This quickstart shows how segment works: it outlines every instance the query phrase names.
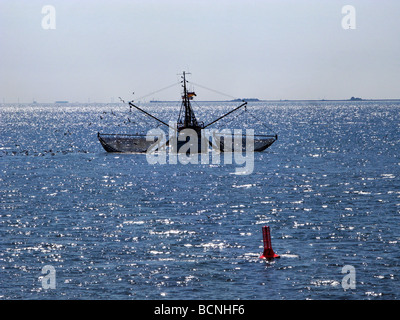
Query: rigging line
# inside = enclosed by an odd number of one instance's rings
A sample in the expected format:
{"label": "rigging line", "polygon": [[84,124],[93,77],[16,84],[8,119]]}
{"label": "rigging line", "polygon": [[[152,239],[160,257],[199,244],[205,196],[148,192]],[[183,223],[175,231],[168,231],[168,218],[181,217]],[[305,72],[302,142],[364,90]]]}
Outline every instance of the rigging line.
{"label": "rigging line", "polygon": [[238,110],[243,107],[246,107],[247,103],[248,102],[245,102],[236,108],[227,113],[215,120],[211,122],[205,126],[204,125],[203,129],[209,126],[210,126],[224,118],[230,114]]}
{"label": "rigging line", "polygon": [[148,116],[165,125],[165,126],[169,127],[169,125],[163,121],[159,119],[151,114],[135,105],[131,102],[129,102],[129,105],[133,107],[134,107]]}
{"label": "rigging line", "polygon": [[261,120],[256,117],[250,112],[248,114],[256,120],[263,126],[267,129],[271,131],[276,134],[276,132],[271,128],[265,125]]}
{"label": "rigging line", "polygon": [[[129,112],[128,114],[124,114],[116,113],[112,111],[111,113],[109,112],[103,112],[103,114],[112,115],[113,117],[118,119],[118,121],[122,121],[123,123],[126,127],[133,126],[136,130],[141,129],[138,131],[143,132],[145,132],[145,128],[140,128],[144,126],[143,122],[149,124],[150,124],[149,118],[145,116],[145,115],[141,113],[137,113],[133,114]],[[134,117],[138,117],[137,116],[141,118],[140,121],[134,120],[129,117],[126,116],[130,115]],[[159,124],[155,127],[157,128],[162,124]],[[104,117],[101,117],[101,120],[104,120]],[[117,125],[120,126],[120,124]]]}
{"label": "rigging line", "polygon": [[[131,101],[127,103],[132,105],[130,105],[130,110],[127,115],[131,114],[133,118],[134,117],[139,117],[140,121],[140,123],[138,120],[134,121],[131,120],[131,122],[134,122],[137,126],[142,127],[146,124],[151,126],[155,125],[155,129],[161,126],[161,124],[167,125],[166,124],[166,123],[158,119],[152,115],[140,108],[134,105],[133,104],[132,101]],[[146,131],[146,128],[141,129]],[[132,107],[133,108],[134,112],[132,111]],[[135,107],[134,109],[133,106]]]}
{"label": "rigging line", "polygon": [[[247,112],[247,109],[244,110],[240,113],[234,116],[232,116],[234,117],[223,125],[228,126],[228,124],[232,123],[232,121],[233,121],[239,117],[246,112]],[[219,128],[222,126],[216,126]]]}
{"label": "rigging line", "polygon": [[198,101],[193,100],[192,102],[192,106],[194,104],[196,106],[197,110],[201,110],[201,106],[196,102]]}
{"label": "rigging line", "polygon": [[[195,83],[191,81],[187,81],[187,82],[199,87],[200,87],[207,90],[212,91],[221,95],[223,95],[229,97],[233,99],[237,99],[237,97],[232,96],[228,94],[226,94],[222,92],[212,89],[206,87]],[[240,100],[242,100],[241,98]]]}
{"label": "rigging line", "polygon": [[[108,115],[112,115],[114,117],[118,118],[119,121],[123,121],[124,124],[132,124],[130,125],[136,124],[136,121],[132,120],[127,116],[131,114],[129,113],[126,115],[124,115],[121,111],[122,115],[117,111],[113,111],[112,108],[110,112],[103,111],[103,116],[100,117],[102,121],[103,119],[104,121],[105,113],[108,117]],[[121,101],[123,101],[125,104],[125,100],[124,102],[120,97]]]}
{"label": "rigging line", "polygon": [[181,83],[179,82],[177,82],[168,86],[158,90],[145,95],[136,99],[136,100],[140,100],[147,97],[160,92],[170,88],[179,84]]}
{"label": "rigging line", "polygon": [[166,126],[176,132],[178,132],[176,128],[170,126],[170,125],[159,119],[153,115],[144,110],[137,106],[132,103],[132,102],[133,101],[129,102],[129,105],[137,109],[143,113],[157,121],[162,124]]}

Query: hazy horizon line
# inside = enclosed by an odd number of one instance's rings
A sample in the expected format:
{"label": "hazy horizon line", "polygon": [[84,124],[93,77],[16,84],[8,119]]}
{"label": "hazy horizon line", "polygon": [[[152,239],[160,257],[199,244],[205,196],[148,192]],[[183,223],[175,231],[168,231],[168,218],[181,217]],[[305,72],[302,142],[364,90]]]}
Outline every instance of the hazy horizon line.
{"label": "hazy horizon line", "polygon": [[[234,102],[247,101],[251,103],[266,102],[305,102],[309,101],[320,102],[333,102],[337,101],[352,102],[379,101],[400,101],[400,98],[370,98],[330,99],[267,99],[248,98],[244,99],[218,100],[195,100],[193,101],[202,103],[213,102]],[[94,104],[92,103],[122,105],[127,103],[121,102],[90,101],[83,102],[79,101],[59,100],[51,102],[41,102],[34,100],[30,102],[22,102],[20,101],[8,102],[4,101],[0,103],[1,105],[8,104],[72,104],[76,103],[83,104]],[[133,102],[140,103],[172,103],[181,102],[181,100],[166,100],[150,99],[152,100],[136,101]]]}

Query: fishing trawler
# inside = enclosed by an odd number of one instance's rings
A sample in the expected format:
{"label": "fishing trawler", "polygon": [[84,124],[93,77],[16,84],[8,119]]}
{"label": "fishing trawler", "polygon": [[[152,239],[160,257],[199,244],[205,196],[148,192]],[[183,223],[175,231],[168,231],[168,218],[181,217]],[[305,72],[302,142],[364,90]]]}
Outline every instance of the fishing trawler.
{"label": "fishing trawler", "polygon": [[[215,132],[209,129],[208,133],[212,131],[212,135],[205,135],[206,129],[210,127],[231,114],[247,106],[248,102],[244,100],[240,100],[241,104],[232,110],[207,124],[197,120],[190,101],[197,95],[193,90],[188,90],[186,75],[189,73],[183,72],[182,77],[182,84],[183,90],[181,106],[177,122],[174,127],[134,104],[134,101],[128,102],[129,106],[139,111],[163,125],[174,135],[161,144],[157,137],[150,139],[148,135],[140,134],[106,134],[98,132],[98,139],[103,147],[107,152],[120,153],[142,153],[159,151],[164,148],[169,147],[178,152],[196,152],[194,153],[208,152],[208,147],[221,152],[233,152],[237,150],[235,147],[238,142],[233,135],[227,136],[227,133]],[[265,150],[277,140],[277,134],[269,135],[254,135],[252,138],[252,151],[259,152]],[[244,150],[246,146],[245,135],[239,138],[243,140],[240,151]],[[197,142],[191,141],[193,137]],[[187,147],[189,143],[191,147]]]}

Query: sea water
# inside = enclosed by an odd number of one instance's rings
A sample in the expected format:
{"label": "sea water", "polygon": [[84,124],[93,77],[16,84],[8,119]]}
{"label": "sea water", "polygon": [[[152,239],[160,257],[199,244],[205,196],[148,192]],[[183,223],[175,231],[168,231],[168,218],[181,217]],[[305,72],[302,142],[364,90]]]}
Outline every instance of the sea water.
{"label": "sea water", "polygon": [[[267,128],[278,134],[278,141],[265,151],[254,155],[254,171],[247,175],[235,175],[235,164],[214,163],[204,164],[148,164],[145,154],[114,154],[105,152],[97,139],[97,133],[128,133],[158,127],[158,123],[148,121],[122,104],[1,104],[0,109],[0,299],[318,299],[398,299],[400,295],[400,103],[395,101],[319,102],[286,102],[255,102],[247,109],[253,112],[245,124],[256,132]],[[232,103],[209,102],[204,104],[199,102],[194,111],[200,120],[210,122],[233,108]],[[141,106],[166,122],[177,119],[177,103],[150,103]],[[263,251],[262,228],[270,225],[273,250],[282,257],[269,262],[258,258]],[[231,125],[226,118],[226,128],[240,128],[244,120]]]}

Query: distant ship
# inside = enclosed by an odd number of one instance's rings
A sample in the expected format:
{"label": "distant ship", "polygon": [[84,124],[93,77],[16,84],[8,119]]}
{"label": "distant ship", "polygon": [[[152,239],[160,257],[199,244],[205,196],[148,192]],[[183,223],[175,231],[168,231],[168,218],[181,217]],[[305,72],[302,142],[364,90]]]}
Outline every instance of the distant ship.
{"label": "distant ship", "polygon": [[[128,102],[129,106],[134,108],[172,130],[176,133],[175,140],[177,143],[177,151],[179,152],[180,148],[189,141],[184,139],[178,139],[185,129],[190,129],[197,133],[198,146],[197,150],[201,153],[201,142],[204,142],[203,130],[218,122],[227,116],[245,107],[249,102],[241,100],[242,103],[237,107],[213,121],[205,125],[203,122],[198,121],[192,108],[191,101],[197,94],[193,91],[189,91],[187,87],[186,72],[182,73],[182,84],[183,90],[181,108],[175,128],[171,128],[170,125],[137,106],[132,101]],[[103,147],[107,152],[122,153],[145,153],[158,141],[147,141],[145,135],[133,134],[107,134],[98,132],[98,139]],[[254,135],[253,143],[255,152],[263,151],[273,144],[278,138],[276,134],[272,135]],[[209,139],[205,144],[217,149],[221,152],[231,152],[235,149],[233,143],[233,137],[228,138],[224,135],[216,137],[219,143],[216,145]],[[171,144],[168,139],[166,146]]]}
{"label": "distant ship", "polygon": [[243,100],[249,102],[259,102],[260,100],[256,98],[247,98],[243,99],[238,99],[230,100],[234,102],[243,101]]}

